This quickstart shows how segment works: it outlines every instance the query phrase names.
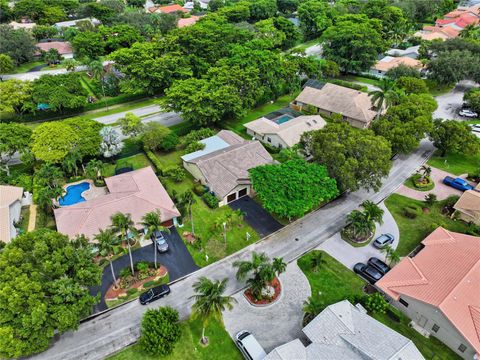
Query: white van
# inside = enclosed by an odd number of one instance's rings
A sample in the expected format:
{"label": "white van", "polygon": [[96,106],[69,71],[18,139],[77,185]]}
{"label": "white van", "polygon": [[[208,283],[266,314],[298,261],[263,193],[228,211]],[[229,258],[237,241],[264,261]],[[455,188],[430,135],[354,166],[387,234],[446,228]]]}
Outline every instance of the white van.
{"label": "white van", "polygon": [[249,331],[243,330],[236,335],[236,344],[246,360],[263,360],[267,355],[265,351],[255,338]]}

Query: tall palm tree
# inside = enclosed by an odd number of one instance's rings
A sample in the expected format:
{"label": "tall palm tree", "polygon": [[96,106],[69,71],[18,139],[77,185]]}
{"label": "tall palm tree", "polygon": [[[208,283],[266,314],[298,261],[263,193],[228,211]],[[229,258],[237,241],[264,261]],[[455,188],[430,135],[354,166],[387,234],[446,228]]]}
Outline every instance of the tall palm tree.
{"label": "tall palm tree", "polygon": [[105,72],[104,67],[102,61],[98,60],[92,60],[94,61],[90,61],[87,65],[88,70],[91,72],[93,78],[99,81],[101,86],[106,109],[108,112],[108,104],[106,100],[106,97],[104,83],[103,78],[104,80]]}
{"label": "tall palm tree", "polygon": [[236,300],[232,297],[223,295],[225,291],[228,279],[218,280],[213,281],[205,277],[201,277],[197,282],[193,284],[193,288],[196,294],[189,298],[196,300],[192,307],[192,313],[193,317],[202,319],[203,323],[201,342],[205,345],[208,341],[205,335],[205,330],[209,319],[214,318],[221,322],[222,316],[222,312],[226,310],[226,309],[231,310]]}
{"label": "tall palm tree", "polygon": [[362,212],[357,210],[353,210],[350,214],[347,215],[347,220],[352,230],[354,239],[359,239],[364,236],[368,235],[374,225],[372,221],[368,221],[367,216]]}
{"label": "tall palm tree", "polygon": [[318,297],[314,296],[310,296],[303,304],[304,317],[303,321],[303,325],[305,326],[312,320],[324,309],[324,305],[322,300]]}
{"label": "tall palm tree", "polygon": [[113,280],[116,287],[117,281],[113,267],[112,258],[113,256],[121,252],[121,246],[119,246],[119,242],[117,237],[112,229],[104,229],[106,230],[99,229],[99,233],[94,236],[94,239],[98,241],[98,244],[100,255],[104,256],[109,262]]}
{"label": "tall palm tree", "polygon": [[286,271],[287,264],[283,261],[283,258],[279,258],[277,257],[273,259],[272,267],[276,274],[276,276],[278,276],[282,273]]}
{"label": "tall palm tree", "polygon": [[[161,225],[162,221],[161,220],[160,212],[158,211],[147,212],[142,218],[141,224],[147,229],[145,236],[150,237],[154,232],[159,231],[165,232],[169,234],[171,232],[168,228]],[[154,260],[155,268],[157,268],[157,252],[156,245],[154,242],[153,246],[154,256]]]}
{"label": "tall palm tree", "polygon": [[379,251],[385,254],[385,260],[389,265],[393,265],[399,262],[400,261],[400,257],[398,253],[389,245],[388,245]]}
{"label": "tall palm tree", "polygon": [[136,228],[134,227],[134,223],[132,219],[130,214],[125,214],[118,212],[111,216],[112,225],[112,229],[116,232],[120,232],[123,239],[126,241],[128,249],[132,274],[134,276],[134,268],[130,240],[128,237],[128,233],[136,233]]}
{"label": "tall palm tree", "polygon": [[422,165],[422,168],[421,166],[420,170],[422,174],[420,181],[424,181],[426,177],[427,178],[430,177],[430,176],[432,172],[432,168],[430,166],[426,165]]}
{"label": "tall palm tree", "polygon": [[364,208],[364,214],[365,214],[368,221],[372,221],[381,224],[383,224],[383,217],[384,211],[376,204],[371,201],[367,200],[362,203],[362,207]]}
{"label": "tall palm tree", "polygon": [[192,211],[192,205],[195,204],[195,199],[193,195],[192,191],[188,190],[183,195],[181,200],[187,207],[190,219],[192,236],[193,235],[195,235],[194,229],[194,225]]}
{"label": "tall palm tree", "polygon": [[368,94],[371,96],[372,102],[377,108],[377,121],[382,111],[384,107],[387,108],[392,105],[394,97],[396,96],[395,89],[395,81],[389,78],[383,78],[378,85],[379,89],[371,91]]}

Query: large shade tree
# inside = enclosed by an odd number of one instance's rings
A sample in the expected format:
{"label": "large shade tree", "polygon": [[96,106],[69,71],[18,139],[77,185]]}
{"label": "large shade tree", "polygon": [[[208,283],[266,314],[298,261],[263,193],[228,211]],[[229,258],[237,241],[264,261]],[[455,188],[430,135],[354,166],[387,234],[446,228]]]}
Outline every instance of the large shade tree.
{"label": "large shade tree", "polygon": [[79,142],[80,138],[76,132],[67,124],[63,122],[46,122],[35,128],[32,135],[32,140],[31,147],[33,155],[38,159],[46,162],[55,163],[61,163],[65,158]]}
{"label": "large shade tree", "polygon": [[434,145],[440,150],[440,156],[443,157],[450,153],[460,152],[466,154],[474,155],[480,153],[480,141],[471,131],[470,127],[466,124],[453,120],[442,121],[441,119],[435,120],[433,129],[430,133],[430,138],[434,143]]}
{"label": "large shade tree", "polygon": [[23,153],[28,151],[32,132],[30,128],[22,124],[12,123],[0,123],[0,166],[6,170],[7,174],[9,174],[9,162],[15,154],[16,152]]}

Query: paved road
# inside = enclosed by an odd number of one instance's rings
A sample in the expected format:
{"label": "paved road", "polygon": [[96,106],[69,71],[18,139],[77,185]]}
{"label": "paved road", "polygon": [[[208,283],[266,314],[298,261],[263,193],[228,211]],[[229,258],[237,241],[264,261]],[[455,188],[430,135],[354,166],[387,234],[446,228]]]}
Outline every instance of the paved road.
{"label": "paved road", "polygon": [[126,112],[130,112],[140,117],[160,112],[161,110],[160,105],[149,105],[140,108],[134,109],[113,114],[99,117],[95,118],[95,120],[103,124],[108,125],[114,123],[119,119],[125,116]]}
{"label": "paved road", "polygon": [[172,292],[170,296],[143,307],[135,301],[108,312],[80,325],[77,331],[62,334],[51,348],[32,358],[50,360],[79,359],[103,359],[108,355],[138,340],[141,317],[146,309],[169,305],[177,309],[182,319],[186,319],[190,313],[192,302],[189,298],[192,294],[192,286],[202,275],[214,279],[229,278],[226,294],[232,295],[244,288],[245,284],[236,280],[232,263],[237,260],[250,258],[252,251],[264,252],[271,257],[283,257],[286,262],[291,262],[306,252],[320,245],[343,227],[346,215],[364,201],[368,199],[378,203],[384,199],[407,179],[433,152],[432,143],[423,140],[421,146],[413,153],[396,159],[389,176],[380,191],[376,193],[361,190],[344,196],[284,228],[228,257],[206,267],[171,285]]}
{"label": "paved road", "polygon": [[443,119],[468,120],[459,116],[458,113],[462,106],[464,93],[469,89],[478,85],[471,81],[462,81],[455,86],[451,91],[445,94],[435,97],[435,99],[437,102],[438,106],[437,110],[433,114],[433,118],[435,119],[439,118]]}
{"label": "paved road", "polygon": [[[183,241],[175,228],[172,228],[170,234],[165,234],[169,247],[169,251],[163,254],[157,253],[157,259],[158,263],[164,265],[167,269],[169,273],[169,280],[173,281],[191,273],[199,269],[187,249]],[[113,282],[110,266],[106,266],[103,272],[101,286],[91,288],[91,292],[94,296],[101,290],[101,302],[94,307],[94,313],[100,312],[107,309],[104,299],[105,294]],[[145,261],[154,262],[153,244],[134,250],[132,254],[134,264],[140,261]],[[128,254],[113,261],[114,270],[117,277],[121,270],[130,266],[130,262]]]}
{"label": "paved road", "polygon": [[[35,71],[23,73],[15,74],[8,74],[2,76],[3,80],[16,79],[25,81],[27,80],[31,81],[36,79],[44,75],[52,75],[65,74],[69,72],[64,68],[60,69],[54,69],[39,71]],[[83,65],[76,67],[75,72],[86,71],[87,67]]]}

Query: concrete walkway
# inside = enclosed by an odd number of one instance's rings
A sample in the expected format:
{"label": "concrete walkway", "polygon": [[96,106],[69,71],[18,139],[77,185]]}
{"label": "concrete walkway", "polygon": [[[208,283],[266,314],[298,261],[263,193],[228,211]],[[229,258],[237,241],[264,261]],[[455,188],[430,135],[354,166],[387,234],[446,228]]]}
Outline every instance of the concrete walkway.
{"label": "concrete walkway", "polygon": [[264,348],[268,352],[280,345],[302,336],[303,304],[311,294],[310,286],[307,279],[295,261],[287,266],[286,272],[279,276],[282,287],[282,294],[280,299],[272,305],[265,307],[255,307],[249,304],[243,295],[243,291],[238,293],[233,296],[238,302],[234,307],[232,311],[224,311],[223,316],[225,327],[233,339],[240,330],[247,330],[251,332]]}
{"label": "concrete walkway", "polygon": [[35,230],[36,221],[37,213],[37,205],[33,204],[32,203],[29,207],[29,221],[27,231],[30,232],[34,230]]}
{"label": "concrete walkway", "polygon": [[[457,176],[431,166],[432,170],[431,177],[435,185],[433,189],[429,191],[420,191],[412,189],[404,185],[400,186],[397,190],[396,193],[410,198],[422,201],[425,200],[425,196],[429,193],[432,193],[436,195],[438,200],[442,200],[452,195],[461,196],[463,192],[447,185],[443,184],[443,180],[446,176],[450,176],[456,178]],[[466,179],[467,174],[465,174],[460,176],[461,178]],[[470,184],[474,185],[473,183]]]}
{"label": "concrete walkway", "polygon": [[[316,249],[325,251],[347,267],[352,269],[355,264],[360,262],[366,263],[370,257],[376,257],[384,261],[386,256],[377,249],[371,243],[363,247],[353,247],[341,238],[339,231]],[[378,205],[384,210],[383,222],[384,221],[382,225],[378,225],[375,234],[374,239],[384,233],[390,233],[396,238],[392,246],[395,250],[398,246],[399,234],[399,229],[393,217],[383,202]]]}

